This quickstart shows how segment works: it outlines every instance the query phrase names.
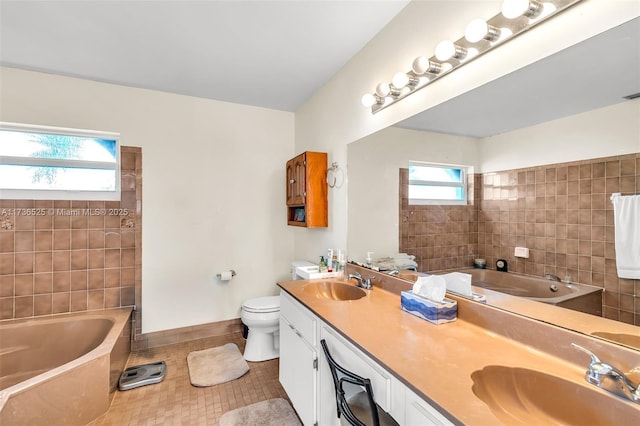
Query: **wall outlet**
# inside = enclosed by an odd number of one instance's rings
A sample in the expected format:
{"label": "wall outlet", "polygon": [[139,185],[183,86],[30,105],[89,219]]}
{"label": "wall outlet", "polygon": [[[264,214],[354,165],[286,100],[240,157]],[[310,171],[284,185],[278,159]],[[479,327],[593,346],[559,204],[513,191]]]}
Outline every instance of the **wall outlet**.
{"label": "wall outlet", "polygon": [[514,257],[526,258],[529,258],[529,249],[524,247],[515,247]]}

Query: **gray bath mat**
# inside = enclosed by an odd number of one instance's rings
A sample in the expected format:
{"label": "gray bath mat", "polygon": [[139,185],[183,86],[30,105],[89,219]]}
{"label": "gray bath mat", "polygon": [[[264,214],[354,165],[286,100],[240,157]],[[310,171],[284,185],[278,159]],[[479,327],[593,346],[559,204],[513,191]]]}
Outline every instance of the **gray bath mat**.
{"label": "gray bath mat", "polygon": [[219,422],[219,426],[243,426],[256,425],[265,426],[302,426],[291,405],[285,400],[281,398],[277,398],[263,401],[230,411],[222,415]]}
{"label": "gray bath mat", "polygon": [[187,356],[187,361],[191,385],[201,387],[211,386],[237,379],[245,374],[249,371],[249,367],[236,345],[231,342],[222,346],[203,350],[190,352]]}

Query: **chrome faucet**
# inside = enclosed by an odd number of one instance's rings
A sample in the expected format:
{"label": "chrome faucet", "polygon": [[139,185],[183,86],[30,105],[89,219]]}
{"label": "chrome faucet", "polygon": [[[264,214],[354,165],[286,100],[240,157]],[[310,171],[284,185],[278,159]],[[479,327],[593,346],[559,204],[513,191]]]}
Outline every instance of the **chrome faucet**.
{"label": "chrome faucet", "polygon": [[571,346],[588,354],[592,358],[585,376],[586,381],[605,390],[625,398],[640,405],[640,386],[631,382],[623,372],[608,364],[603,362],[593,353],[587,349],[572,342]]}
{"label": "chrome faucet", "polygon": [[360,273],[356,272],[353,273],[348,275],[348,280],[354,279],[357,281],[355,286],[365,289],[372,289],[371,278],[364,279],[361,275]]}
{"label": "chrome faucet", "polygon": [[560,278],[557,276],[553,274],[549,273],[545,273],[545,278],[549,280],[558,282],[562,282]]}

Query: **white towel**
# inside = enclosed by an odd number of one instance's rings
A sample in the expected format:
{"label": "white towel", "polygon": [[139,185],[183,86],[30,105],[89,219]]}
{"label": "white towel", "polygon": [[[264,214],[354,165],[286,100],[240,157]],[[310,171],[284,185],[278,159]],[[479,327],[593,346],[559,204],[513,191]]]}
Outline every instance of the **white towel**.
{"label": "white towel", "polygon": [[619,278],[640,279],[640,195],[628,196],[623,196],[619,193],[614,193],[611,197],[614,209],[615,241],[616,263]]}

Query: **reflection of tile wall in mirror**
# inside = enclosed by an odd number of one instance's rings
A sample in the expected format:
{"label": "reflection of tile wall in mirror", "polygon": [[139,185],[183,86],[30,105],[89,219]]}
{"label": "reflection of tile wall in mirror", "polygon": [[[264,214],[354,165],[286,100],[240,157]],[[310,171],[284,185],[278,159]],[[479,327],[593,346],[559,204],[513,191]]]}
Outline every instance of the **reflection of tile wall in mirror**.
{"label": "reflection of tile wall in mirror", "polygon": [[[627,155],[475,175],[475,188],[469,191],[475,194],[476,202],[466,206],[409,206],[406,198],[407,170],[400,168],[400,252],[415,254],[421,271],[427,271],[472,266],[474,257],[486,258],[488,266],[493,268],[498,257],[506,259],[511,271],[538,276],[551,273],[562,278],[570,276],[572,281],[604,288],[603,311],[605,317],[640,326],[640,280],[618,279],[616,269],[614,239],[613,212],[609,197],[614,191],[629,194],[640,193],[640,154]],[[530,248],[529,259],[515,258],[514,251],[516,246]]]}

